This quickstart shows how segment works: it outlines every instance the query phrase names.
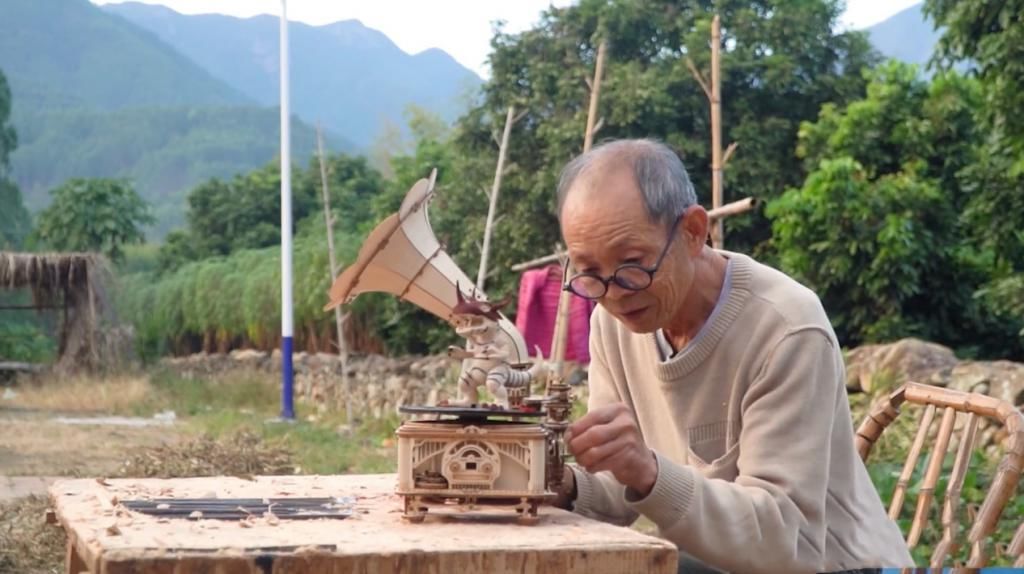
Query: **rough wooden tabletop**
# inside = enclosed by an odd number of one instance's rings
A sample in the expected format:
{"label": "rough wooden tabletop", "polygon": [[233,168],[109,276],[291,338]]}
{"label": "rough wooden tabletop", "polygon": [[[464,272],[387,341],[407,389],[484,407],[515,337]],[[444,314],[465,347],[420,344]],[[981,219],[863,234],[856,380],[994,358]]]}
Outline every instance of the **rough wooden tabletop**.
{"label": "rough wooden tabletop", "polygon": [[[89,571],[95,574],[216,572],[222,574],[247,573],[445,573],[450,572],[485,573],[675,573],[677,552],[673,544],[627,529],[604,524],[555,508],[543,507],[538,525],[517,525],[512,509],[480,509],[467,513],[453,507],[445,516],[434,515],[421,524],[408,524],[401,517],[402,499],[394,494],[395,475],[264,476],[251,480],[229,477],[174,479],[59,480],[49,488],[56,514],[69,536],[69,572]],[[243,521],[169,519],[130,512],[119,501],[148,498],[202,498],[354,497],[354,512],[349,518],[294,520],[256,517]]]}

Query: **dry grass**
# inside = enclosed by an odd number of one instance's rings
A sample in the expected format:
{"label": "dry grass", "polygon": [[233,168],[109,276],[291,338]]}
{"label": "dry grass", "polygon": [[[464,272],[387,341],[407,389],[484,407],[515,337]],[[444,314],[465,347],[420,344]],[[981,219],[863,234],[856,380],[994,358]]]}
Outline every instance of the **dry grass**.
{"label": "dry grass", "polygon": [[[123,464],[120,471],[110,476],[135,477],[250,476],[260,474],[292,474],[295,469],[290,451],[276,441],[266,442],[259,436],[247,431],[240,431],[217,439],[205,436],[174,444],[136,450]],[[42,496],[29,496],[0,506],[0,573],[37,574],[61,572],[66,538],[62,528],[44,523],[44,514],[49,506],[49,500]]]}
{"label": "dry grass", "polygon": [[185,431],[178,426],[129,427],[110,425],[70,425],[50,420],[47,415],[39,413],[7,413],[0,408],[0,474],[15,476],[106,476],[117,471],[131,449],[153,447],[177,440]]}
{"label": "dry grass", "polygon": [[256,475],[271,475],[292,474],[296,471],[291,452],[279,441],[265,441],[258,435],[247,430],[242,430],[217,439],[205,435],[175,444],[140,450],[131,455],[123,464],[118,474],[124,477],[155,477],[164,478],[210,476],[226,476],[249,477]]}
{"label": "dry grass", "polygon": [[125,374],[100,377],[96,376],[80,375],[64,377],[54,375],[28,380],[16,388],[17,396],[8,401],[7,405],[24,408],[69,413],[95,413],[118,414],[133,412],[134,408],[144,403],[154,391],[148,377],[141,375]]}
{"label": "dry grass", "polygon": [[49,505],[48,498],[40,496],[30,496],[12,502],[0,504],[0,573],[36,574],[64,572],[63,561],[66,538],[62,529],[58,526],[45,523],[44,514]]}

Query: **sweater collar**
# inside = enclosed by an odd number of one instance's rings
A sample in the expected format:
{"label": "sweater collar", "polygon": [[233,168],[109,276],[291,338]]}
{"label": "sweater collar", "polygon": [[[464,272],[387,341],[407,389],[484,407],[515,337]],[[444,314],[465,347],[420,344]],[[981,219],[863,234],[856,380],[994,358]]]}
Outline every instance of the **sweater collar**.
{"label": "sweater collar", "polygon": [[[739,315],[749,298],[754,264],[753,260],[746,255],[725,251],[718,251],[731,261],[731,288],[723,295],[727,298],[719,303],[720,309],[710,317],[708,322],[702,328],[700,337],[667,361],[657,361],[657,377],[663,382],[675,381],[686,376],[704,361],[714,350],[728,329]],[[651,333],[648,337],[654,356],[660,358],[657,347],[656,333]]]}

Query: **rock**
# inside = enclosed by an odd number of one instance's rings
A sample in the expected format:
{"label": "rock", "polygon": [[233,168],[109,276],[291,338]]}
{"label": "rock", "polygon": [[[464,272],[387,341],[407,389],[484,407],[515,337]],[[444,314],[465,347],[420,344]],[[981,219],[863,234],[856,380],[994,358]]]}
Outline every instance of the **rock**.
{"label": "rock", "polygon": [[958,361],[952,351],[944,346],[911,338],[906,338],[891,344],[865,345],[854,349],[846,355],[848,390],[871,392],[885,378],[891,378],[894,385],[910,381],[929,382],[934,374],[953,367]]}
{"label": "rock", "polygon": [[944,382],[949,388],[969,392],[977,392],[1006,401],[1018,407],[1024,406],[1024,364],[1007,361],[965,361],[958,364],[948,371],[948,377]]}
{"label": "rock", "polygon": [[229,357],[234,360],[240,362],[258,362],[264,360],[268,356],[266,352],[253,349],[243,349],[241,350],[236,350],[229,353]]}

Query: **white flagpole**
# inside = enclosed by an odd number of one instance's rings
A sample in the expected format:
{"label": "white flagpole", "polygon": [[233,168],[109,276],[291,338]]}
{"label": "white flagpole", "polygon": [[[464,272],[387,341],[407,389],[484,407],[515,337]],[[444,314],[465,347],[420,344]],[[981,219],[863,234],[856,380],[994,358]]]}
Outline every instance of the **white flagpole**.
{"label": "white flagpole", "polygon": [[292,252],[292,212],[290,150],[289,70],[288,37],[288,26],[286,6],[286,0],[281,0],[280,37],[280,80],[281,188],[281,213],[282,313],[281,317],[282,339],[281,347],[282,359],[282,404],[281,419],[294,420],[293,393],[293,343]]}

